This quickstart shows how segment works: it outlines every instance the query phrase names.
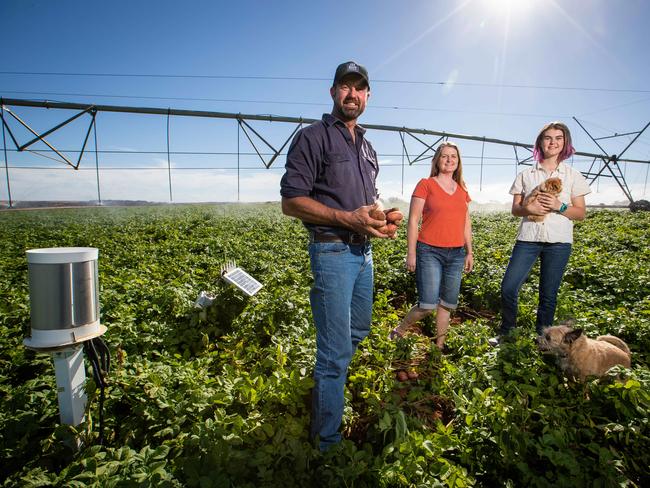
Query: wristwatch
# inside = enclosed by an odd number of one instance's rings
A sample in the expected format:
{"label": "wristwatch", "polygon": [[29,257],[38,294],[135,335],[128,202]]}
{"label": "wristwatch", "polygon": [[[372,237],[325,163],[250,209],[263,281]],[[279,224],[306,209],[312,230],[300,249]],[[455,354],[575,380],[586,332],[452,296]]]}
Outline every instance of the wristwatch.
{"label": "wristwatch", "polygon": [[568,206],[566,203],[562,203],[560,207],[557,211],[557,212],[561,214],[565,212],[567,210]]}

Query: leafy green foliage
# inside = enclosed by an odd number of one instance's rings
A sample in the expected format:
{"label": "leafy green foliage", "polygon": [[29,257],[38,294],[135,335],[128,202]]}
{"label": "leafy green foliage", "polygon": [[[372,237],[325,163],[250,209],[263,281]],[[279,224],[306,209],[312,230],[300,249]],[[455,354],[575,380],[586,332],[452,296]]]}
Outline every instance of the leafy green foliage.
{"label": "leafy green foliage", "polygon": [[[517,219],[501,214],[474,216],[476,270],[463,278],[461,302],[447,341],[453,352],[443,357],[432,342],[433,323],[427,320],[419,333],[394,344],[386,336],[416,300],[414,276],[404,270],[405,237],[373,242],[376,290],[372,330],[353,359],[347,386],[343,431],[346,440],[323,455],[310,444],[308,435],[315,339],[308,298],[311,281],[304,229],[299,222],[282,216],[276,205],[226,205],[158,208],[61,210],[0,213],[0,344],[0,483],[6,486],[152,486],[228,487],[323,486],[369,487],[422,486],[647,486],[650,481],[650,370],[650,251],[647,244],[650,217],[645,213],[594,212],[576,226],[574,250],[559,296],[557,320],[573,320],[591,336],[610,332],[623,338],[633,350],[633,369],[615,368],[608,377],[578,385],[564,378],[552,359],[538,353],[533,340],[538,273],[536,268],[520,293],[520,328],[513,341],[496,350],[486,345],[499,323],[499,285],[515,239]],[[91,379],[86,386],[89,399],[87,420],[76,428],[60,425],[51,358],[24,349],[22,339],[30,333],[26,249],[55,246],[98,247],[101,314],[113,360],[105,404],[105,446],[98,446],[98,394]],[[248,298],[220,279],[221,264],[233,259],[265,285],[256,296]],[[192,306],[200,291],[212,292],[218,299],[203,316]],[[417,378],[399,382],[397,371],[416,372]]]}

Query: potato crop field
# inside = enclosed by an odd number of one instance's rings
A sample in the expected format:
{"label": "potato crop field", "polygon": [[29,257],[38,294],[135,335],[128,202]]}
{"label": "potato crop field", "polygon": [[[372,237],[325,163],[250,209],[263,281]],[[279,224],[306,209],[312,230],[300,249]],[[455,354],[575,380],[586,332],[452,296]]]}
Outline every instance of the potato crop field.
{"label": "potato crop field", "polygon": [[[534,336],[538,267],[520,294],[520,327],[512,342],[495,349],[486,343],[499,326],[499,288],[515,238],[518,220],[505,213],[473,215],[476,269],[463,278],[459,310],[454,313],[447,343],[452,352],[442,356],[432,342],[435,321],[428,319],[402,341],[390,342],[386,336],[416,301],[415,277],[404,269],[406,242],[404,228],[395,240],[374,241],[375,291],[372,331],[354,356],[347,381],[342,443],[323,455],[308,442],[315,337],[308,297],[311,282],[306,233],[300,222],[282,215],[278,204],[66,209],[0,212],[0,486],[23,487],[446,487],[650,487],[650,212],[590,211],[584,221],[576,224],[574,249],[559,295],[556,321],[571,320],[591,337],[607,333],[621,337],[632,349],[632,369],[616,367],[606,377],[578,383],[565,378],[553,358],[538,352]],[[100,445],[99,393],[87,363],[87,419],[77,428],[60,424],[52,357],[25,349],[22,340],[31,334],[26,249],[61,246],[98,247],[101,321],[108,329],[103,338],[112,353],[103,411],[103,441]],[[265,286],[251,298],[221,279],[222,263],[233,260]],[[203,317],[193,304],[203,290],[217,296]],[[398,381],[399,371],[416,371],[417,379]]]}

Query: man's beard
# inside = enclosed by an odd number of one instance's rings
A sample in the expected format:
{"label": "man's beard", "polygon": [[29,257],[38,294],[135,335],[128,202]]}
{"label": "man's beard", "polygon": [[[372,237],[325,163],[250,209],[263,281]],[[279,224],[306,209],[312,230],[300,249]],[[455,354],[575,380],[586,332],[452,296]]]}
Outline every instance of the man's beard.
{"label": "man's beard", "polygon": [[342,121],[346,122],[350,121],[355,120],[363,113],[364,109],[360,106],[353,108],[346,108],[345,106],[336,104],[337,110]]}

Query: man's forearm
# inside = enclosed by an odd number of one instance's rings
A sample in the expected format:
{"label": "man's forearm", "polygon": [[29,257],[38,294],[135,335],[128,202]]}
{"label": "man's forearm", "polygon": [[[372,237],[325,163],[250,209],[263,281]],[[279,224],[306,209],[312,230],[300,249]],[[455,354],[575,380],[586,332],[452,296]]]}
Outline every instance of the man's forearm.
{"label": "man's forearm", "polygon": [[282,197],[282,210],[285,215],[298,218],[306,223],[348,227],[348,225],[345,220],[345,215],[347,212],[329,207],[309,197],[298,197],[290,198]]}

